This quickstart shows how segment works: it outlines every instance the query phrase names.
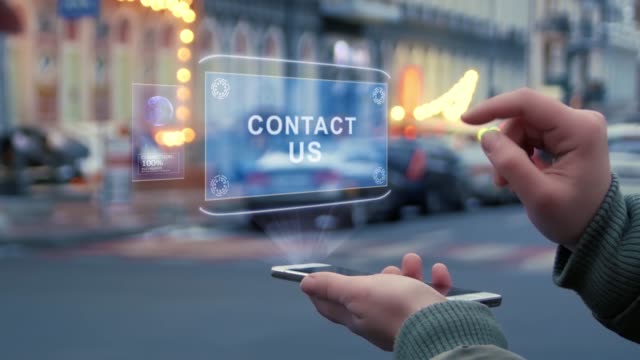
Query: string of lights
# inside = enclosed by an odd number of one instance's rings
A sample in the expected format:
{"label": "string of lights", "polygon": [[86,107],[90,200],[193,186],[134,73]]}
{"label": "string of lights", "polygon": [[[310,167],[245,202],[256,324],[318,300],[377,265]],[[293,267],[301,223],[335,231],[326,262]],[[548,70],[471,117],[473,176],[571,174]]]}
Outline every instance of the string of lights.
{"label": "string of lights", "polygon": [[[458,121],[463,113],[469,108],[479,80],[479,73],[475,70],[471,69],[466,71],[462,78],[446,92],[440,96],[424,104],[417,106],[413,110],[413,116],[418,121],[423,121],[441,115],[448,121]],[[407,109],[400,105],[396,105],[390,109],[390,118],[395,121],[403,121],[406,117],[407,113]]]}
{"label": "string of lights", "polygon": [[192,58],[192,51],[190,47],[194,42],[195,38],[195,32],[189,27],[196,21],[197,15],[193,8],[192,10],[193,0],[116,0],[121,3],[134,3],[139,2],[140,5],[149,9],[155,12],[171,13],[176,19],[180,19],[185,25],[178,33],[178,38],[181,43],[176,53],[179,66],[176,72],[176,78],[179,83],[183,85],[176,90],[176,97],[180,103],[177,107],[175,113],[176,119],[185,128],[179,129],[158,131],[155,135],[154,138],[157,143],[164,146],[171,147],[182,146],[186,143],[190,143],[194,141],[197,133],[191,128],[187,126],[191,116],[191,112],[189,108],[189,104],[191,100],[191,91],[189,85],[192,78],[192,73],[190,69]]}
{"label": "string of lights", "polygon": [[[143,6],[157,12],[164,11],[168,11],[177,18],[181,19],[188,24],[193,23],[196,19],[196,13],[191,7],[193,0],[139,0],[139,3]],[[137,0],[117,0],[118,2],[125,3],[137,2]]]}

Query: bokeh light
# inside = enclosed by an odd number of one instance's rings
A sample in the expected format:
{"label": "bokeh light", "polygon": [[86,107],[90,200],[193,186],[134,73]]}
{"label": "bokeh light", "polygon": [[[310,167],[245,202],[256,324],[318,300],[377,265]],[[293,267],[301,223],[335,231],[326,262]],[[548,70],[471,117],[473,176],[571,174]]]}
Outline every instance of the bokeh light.
{"label": "bokeh light", "polygon": [[416,107],[413,113],[416,120],[420,121],[440,115],[449,121],[457,121],[468,109],[470,105],[478,83],[479,75],[476,70],[470,69],[464,75],[449,91],[437,98],[425,104]]}
{"label": "bokeh light", "polygon": [[170,9],[170,10],[175,17],[180,18],[188,11],[190,10],[188,4],[184,2],[180,2],[175,6],[171,8]]}
{"label": "bokeh light", "polygon": [[414,111],[421,101],[423,88],[423,75],[421,70],[417,65],[412,65],[406,67],[402,73],[399,81],[400,85],[398,97],[400,105],[402,105],[406,110],[410,112]]}
{"label": "bokeh light", "polygon": [[171,147],[182,146],[186,140],[182,131],[162,131],[156,134],[156,141],[161,140],[157,143],[164,146]]}
{"label": "bokeh light", "polygon": [[182,130],[183,137],[185,142],[187,143],[191,143],[195,139],[196,135],[195,131],[193,129],[189,128],[186,128]]}
{"label": "bokeh light", "polygon": [[171,10],[181,3],[180,0],[165,0],[166,4],[166,8],[170,10]]}
{"label": "bokeh light", "polygon": [[176,95],[179,101],[185,102],[190,99],[191,93],[189,88],[185,87],[181,87],[177,89]]}
{"label": "bokeh light", "polygon": [[179,121],[183,123],[189,120],[191,115],[189,108],[183,105],[180,105],[176,110],[176,117]]}
{"label": "bokeh light", "polygon": [[394,106],[390,111],[390,116],[392,120],[397,121],[403,121],[406,115],[405,109],[401,106]]}
{"label": "bokeh light", "polygon": [[196,15],[194,11],[190,9],[189,9],[183,13],[182,16],[183,20],[187,23],[192,23],[195,21],[196,17]]}
{"label": "bokeh light", "polygon": [[415,126],[413,125],[409,125],[404,128],[404,137],[409,140],[415,140],[417,136],[417,130]]}
{"label": "bokeh light", "polygon": [[150,5],[153,11],[159,11],[163,9],[163,2],[162,2],[158,0],[151,0],[151,4]]}
{"label": "bokeh light", "polygon": [[190,60],[191,58],[191,51],[189,48],[185,47],[182,47],[178,50],[177,55],[178,59],[183,62],[186,62]]}
{"label": "bokeh light", "polygon": [[178,80],[179,81],[183,83],[189,82],[191,78],[191,72],[186,68],[180,68],[177,72],[177,76],[176,76]]}
{"label": "bokeh light", "polygon": [[194,38],[194,34],[192,30],[188,29],[183,29],[180,33],[179,37],[181,41],[185,44],[189,44],[193,42]]}

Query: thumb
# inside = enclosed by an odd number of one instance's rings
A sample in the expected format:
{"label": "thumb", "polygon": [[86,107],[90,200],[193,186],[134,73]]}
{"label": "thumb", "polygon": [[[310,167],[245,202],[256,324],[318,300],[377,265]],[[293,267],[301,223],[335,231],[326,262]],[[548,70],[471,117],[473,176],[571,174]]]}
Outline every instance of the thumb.
{"label": "thumb", "polygon": [[509,183],[510,187],[520,198],[525,204],[535,197],[536,189],[544,188],[543,183],[547,181],[543,173],[532,163],[526,151],[519,146],[507,136],[498,130],[489,130],[482,135],[481,140],[481,144],[484,151],[494,168],[498,176],[502,177]]}
{"label": "thumb", "polygon": [[310,296],[329,301],[340,303],[344,303],[346,298],[348,298],[353,291],[357,291],[357,282],[354,280],[358,277],[346,276],[329,272],[320,272],[306,276],[301,283],[301,288],[303,292]]}

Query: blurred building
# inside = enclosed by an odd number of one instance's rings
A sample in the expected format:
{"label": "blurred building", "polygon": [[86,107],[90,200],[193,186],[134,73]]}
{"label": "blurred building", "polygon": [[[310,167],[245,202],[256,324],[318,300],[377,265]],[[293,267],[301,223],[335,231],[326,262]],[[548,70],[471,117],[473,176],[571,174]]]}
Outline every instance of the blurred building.
{"label": "blurred building", "polygon": [[539,88],[555,86],[560,96],[574,106],[592,108],[602,111],[613,121],[638,110],[638,53],[640,42],[638,27],[639,2],[635,0],[549,0],[536,2],[537,31],[532,34],[531,61],[532,85]]}
{"label": "blurred building", "polygon": [[0,0],[0,135],[7,131],[9,126],[9,113],[8,109],[10,104],[7,94],[8,93],[7,82],[7,71],[1,71],[7,67],[6,66],[7,51],[6,46],[6,38],[7,34],[15,34],[20,32],[20,22],[16,13],[7,4],[4,0]]}
{"label": "blurred building", "polygon": [[[510,90],[527,85],[527,47],[530,28],[530,1],[494,0],[454,1],[419,0],[371,1],[353,0],[302,0],[296,1],[220,0],[205,3],[205,10],[216,40],[217,52],[279,57],[380,68],[391,74],[390,101],[394,128],[402,129],[408,126],[427,129],[433,127],[443,130],[457,130],[460,126],[459,115],[470,103],[484,99],[493,94]],[[418,107],[443,98],[464,76],[471,69],[478,75],[477,82],[471,80],[464,90],[469,95],[448,99],[448,107],[456,107],[456,111],[448,111],[444,108],[416,118],[414,111]]]}
{"label": "blurred building", "polygon": [[[598,106],[607,111],[630,111],[637,108],[638,72],[637,2],[633,0],[309,0],[93,0],[67,2],[97,5],[96,11],[76,17],[60,12],[65,0],[4,0],[20,20],[23,31],[6,37],[3,57],[6,81],[3,125],[29,124],[43,128],[59,128],[83,137],[99,156],[99,134],[109,128],[128,127],[131,120],[131,83],[184,84],[189,89],[178,94],[182,102],[176,113],[184,126],[193,128],[198,135],[202,126],[202,93],[193,86],[197,81],[197,60],[213,53],[233,54],[295,59],[380,68],[391,74],[390,93],[390,116],[393,133],[466,130],[458,118],[469,106],[494,94],[526,86],[544,90],[579,106]],[[193,12],[193,18],[185,20],[183,4]],[[285,70],[274,68],[269,73],[276,74]]]}
{"label": "blurred building", "polygon": [[[185,106],[179,112],[185,126],[200,127],[202,114],[200,92],[193,89],[197,60],[212,53],[249,55],[307,60],[383,68],[392,75],[390,105],[402,107],[405,114],[396,121],[401,128],[415,122],[414,109],[446,95],[471,69],[477,73],[477,82],[468,80],[463,101],[457,101],[457,111],[442,111],[422,119],[421,126],[434,125],[448,129],[456,126],[459,110],[492,94],[526,85],[527,44],[529,27],[529,7],[510,0],[442,1],[262,0],[175,1],[155,0],[93,0],[82,3],[97,5],[96,12],[74,17],[67,16],[59,9],[64,0],[7,0],[8,5],[19,15],[24,31],[7,39],[5,61],[8,106],[6,123],[61,129],[83,137],[97,152],[100,148],[97,134],[103,129],[129,125],[131,116],[131,83],[186,84],[190,90],[181,94]],[[197,16],[189,22],[175,16],[175,12],[166,8],[182,2],[190,4]],[[194,31],[185,40],[180,35],[184,28]]]}
{"label": "blurred building", "polygon": [[[7,78],[7,124],[11,126],[27,125],[45,129],[59,129],[83,139],[92,149],[94,163],[89,167],[100,168],[101,134],[129,126],[131,121],[131,83],[171,84],[189,83],[189,79],[178,79],[176,73],[182,68],[189,70],[192,66],[190,55],[191,41],[180,41],[181,31],[192,28],[196,19],[197,7],[189,8],[192,1],[180,0],[171,3],[182,5],[174,11],[165,7],[169,2],[161,2],[166,9],[160,8],[158,0],[89,0],[80,2],[71,0],[6,0],[6,4],[18,15],[22,29],[20,33],[7,37],[3,73]],[[183,111],[184,126],[189,126],[192,119]],[[187,96],[182,98],[187,106],[191,101]],[[184,47],[186,54],[177,53]]]}

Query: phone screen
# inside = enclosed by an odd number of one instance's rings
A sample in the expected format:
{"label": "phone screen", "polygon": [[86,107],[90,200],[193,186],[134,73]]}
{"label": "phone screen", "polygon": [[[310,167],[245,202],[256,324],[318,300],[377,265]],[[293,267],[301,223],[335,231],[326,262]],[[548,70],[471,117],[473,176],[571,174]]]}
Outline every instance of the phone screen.
{"label": "phone screen", "polygon": [[[351,276],[362,276],[371,275],[371,273],[367,273],[350,269],[340,267],[336,266],[321,266],[317,267],[311,267],[299,268],[295,270],[304,273],[310,274],[318,272],[331,272],[344,275]],[[463,295],[467,294],[476,293],[476,291],[469,290],[452,287],[448,288],[440,286],[434,286],[433,284],[427,283],[428,285],[432,287],[445,296],[450,296]]]}

